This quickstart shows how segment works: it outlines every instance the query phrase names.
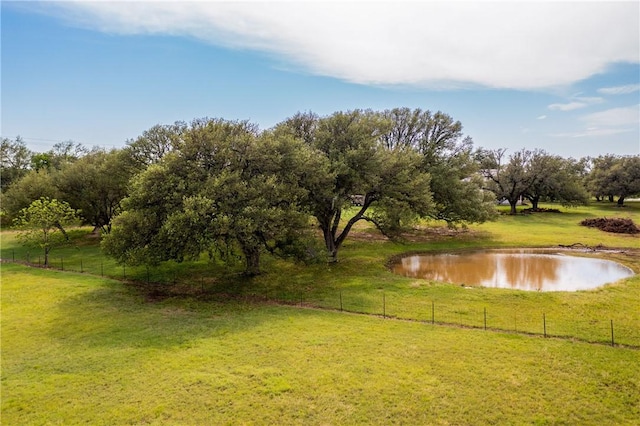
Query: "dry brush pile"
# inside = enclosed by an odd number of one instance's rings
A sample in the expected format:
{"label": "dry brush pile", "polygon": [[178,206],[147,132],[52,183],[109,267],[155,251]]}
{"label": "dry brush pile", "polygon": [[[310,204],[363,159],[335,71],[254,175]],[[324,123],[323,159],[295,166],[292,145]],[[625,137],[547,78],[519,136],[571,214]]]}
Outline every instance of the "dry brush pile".
{"label": "dry brush pile", "polygon": [[585,219],[580,224],[584,226],[596,228],[606,232],[630,234],[636,234],[640,233],[640,229],[631,219],[625,218],[598,218],[594,219]]}

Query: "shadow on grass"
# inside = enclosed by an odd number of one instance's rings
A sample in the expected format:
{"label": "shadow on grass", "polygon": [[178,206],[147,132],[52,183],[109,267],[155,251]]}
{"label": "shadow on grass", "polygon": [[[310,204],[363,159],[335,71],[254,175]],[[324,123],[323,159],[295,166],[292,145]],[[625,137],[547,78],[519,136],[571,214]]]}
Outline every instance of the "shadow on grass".
{"label": "shadow on grass", "polygon": [[[53,319],[48,330],[48,335],[66,345],[88,347],[154,348],[167,349],[187,344],[195,340],[210,338],[251,328],[263,322],[267,316],[259,314],[259,306],[248,300],[229,298],[219,295],[207,295],[197,299],[191,296],[171,297],[154,297],[148,291],[113,280],[104,280],[101,286],[63,297],[56,303]],[[83,277],[67,275],[64,278],[73,284],[82,281]]]}

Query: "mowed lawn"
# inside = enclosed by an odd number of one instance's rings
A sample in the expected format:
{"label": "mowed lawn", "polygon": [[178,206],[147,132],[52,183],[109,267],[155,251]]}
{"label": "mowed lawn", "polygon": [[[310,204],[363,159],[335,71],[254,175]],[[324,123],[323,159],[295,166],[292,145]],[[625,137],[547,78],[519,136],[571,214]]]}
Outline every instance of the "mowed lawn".
{"label": "mowed lawn", "polygon": [[334,425],[367,424],[470,424],[566,424],[570,425],[637,424],[640,417],[640,350],[489,331],[465,329],[345,313],[235,301],[198,300],[188,297],[151,300],[118,281],[74,273],[33,269],[5,263],[2,267],[2,425],[68,424],[168,424],[189,425],[218,424],[311,424]]}

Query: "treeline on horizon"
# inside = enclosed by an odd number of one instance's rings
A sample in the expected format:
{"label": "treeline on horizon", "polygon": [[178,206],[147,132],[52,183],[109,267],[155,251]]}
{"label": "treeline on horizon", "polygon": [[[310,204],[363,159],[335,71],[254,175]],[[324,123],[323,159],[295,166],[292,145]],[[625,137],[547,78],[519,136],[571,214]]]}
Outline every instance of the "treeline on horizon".
{"label": "treeline on horizon", "polygon": [[554,201],[570,206],[587,203],[591,197],[624,205],[625,198],[640,195],[640,156],[603,155],[596,158],[565,158],[537,149],[512,152],[474,148],[471,137],[464,135],[462,124],[445,113],[418,109],[400,108],[385,111],[353,110],[322,116],[303,111],[262,132],[253,122],[205,118],[152,127],[120,149],[87,148],[71,141],[57,144],[48,152],[32,153],[21,138],[1,140],[1,216],[3,228],[21,222],[20,217],[31,204],[42,199],[63,201],[80,214],[83,222],[103,231],[103,250],[123,264],[151,264],[171,259],[180,261],[199,257],[204,251],[223,260],[241,254],[249,274],[260,272],[260,254],[265,253],[311,261],[319,258],[337,261],[340,247],[357,221],[368,221],[392,239],[422,218],[438,219],[452,226],[483,222],[494,218],[497,201],[508,200],[513,215],[519,199],[528,199],[535,210],[541,201]]}

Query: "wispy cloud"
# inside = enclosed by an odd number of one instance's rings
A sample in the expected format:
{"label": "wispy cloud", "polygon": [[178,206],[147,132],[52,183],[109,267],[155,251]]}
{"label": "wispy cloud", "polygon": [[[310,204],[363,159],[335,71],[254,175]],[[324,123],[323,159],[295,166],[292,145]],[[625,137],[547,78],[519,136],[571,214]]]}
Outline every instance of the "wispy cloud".
{"label": "wispy cloud", "polygon": [[581,131],[557,133],[550,135],[555,137],[572,138],[607,136],[637,131],[640,124],[640,104],[624,107],[614,108],[585,115],[579,118],[580,122],[584,123],[585,128]]}
{"label": "wispy cloud", "polygon": [[552,110],[565,111],[569,111],[578,109],[586,107],[589,104],[582,102],[568,102],[570,103],[560,104],[561,103],[549,104],[548,109]]}
{"label": "wispy cloud", "polygon": [[585,97],[575,96],[571,98],[571,102],[565,103],[556,103],[548,105],[548,109],[552,110],[563,111],[570,111],[587,107],[588,106],[604,102],[604,99],[600,97]]}
{"label": "wispy cloud", "polygon": [[575,132],[555,133],[550,135],[553,137],[564,138],[572,138],[595,137],[610,136],[618,134],[628,133],[634,130],[633,128],[610,129],[588,128],[587,129]]}
{"label": "wispy cloud", "polygon": [[536,118],[538,120],[543,120],[547,118],[547,116],[545,115],[541,115]]}
{"label": "wispy cloud", "polygon": [[613,62],[640,62],[640,43],[638,36],[640,3],[636,2],[457,2],[434,1],[418,2],[337,2],[215,2],[146,2],[79,1],[43,3],[39,7],[54,11],[72,24],[107,32],[130,34],[165,34],[194,37],[216,45],[266,52],[287,63],[314,74],[323,75],[361,84],[387,85],[392,84],[439,88],[478,86],[501,88],[536,89],[568,85],[604,71]]}
{"label": "wispy cloud", "polygon": [[598,93],[606,95],[620,95],[629,94],[640,90],[640,84],[631,84],[627,85],[619,86],[603,88],[598,89]]}
{"label": "wispy cloud", "polygon": [[586,123],[589,128],[613,127],[626,126],[636,126],[640,125],[640,104],[624,107],[614,108],[586,115],[580,118],[581,121]]}

